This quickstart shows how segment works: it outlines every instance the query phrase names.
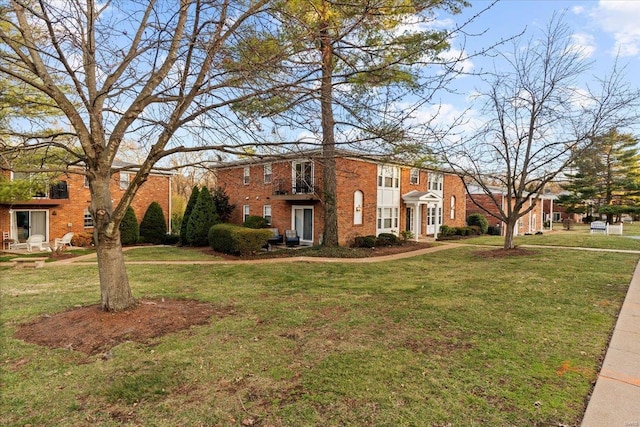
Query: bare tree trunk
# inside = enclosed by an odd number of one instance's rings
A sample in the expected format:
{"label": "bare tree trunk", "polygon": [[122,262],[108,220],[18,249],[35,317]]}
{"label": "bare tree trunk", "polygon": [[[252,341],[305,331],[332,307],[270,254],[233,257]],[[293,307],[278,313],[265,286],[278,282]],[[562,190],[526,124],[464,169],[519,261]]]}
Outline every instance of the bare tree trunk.
{"label": "bare tree trunk", "polygon": [[515,248],[514,241],[514,234],[515,226],[517,222],[517,218],[514,223],[509,217],[509,221],[505,223],[505,235],[503,248],[506,249],[513,249]]}
{"label": "bare tree trunk", "polygon": [[124,262],[124,257],[120,240],[120,234],[118,228],[112,237],[108,238],[103,235],[97,242],[97,254],[101,294],[101,305],[103,310],[108,311],[121,311],[134,306],[136,302],[132,295]]}
{"label": "bare tree trunk", "polygon": [[333,103],[333,94],[332,90],[334,61],[331,41],[328,31],[328,23],[322,23],[320,28],[322,63],[321,96],[321,117],[323,137],[322,143],[323,161],[323,187],[324,219],[324,228],[323,245],[331,247],[338,246],[338,229],[336,195],[335,143],[334,128],[335,124],[332,107]]}
{"label": "bare tree trunk", "polygon": [[106,311],[122,311],[137,304],[132,295],[126,271],[120,238],[119,221],[113,218],[113,207],[109,185],[111,177],[109,170],[101,176],[90,180],[90,188],[92,195],[91,211],[94,218],[94,237],[96,248],[100,282],[102,309]]}

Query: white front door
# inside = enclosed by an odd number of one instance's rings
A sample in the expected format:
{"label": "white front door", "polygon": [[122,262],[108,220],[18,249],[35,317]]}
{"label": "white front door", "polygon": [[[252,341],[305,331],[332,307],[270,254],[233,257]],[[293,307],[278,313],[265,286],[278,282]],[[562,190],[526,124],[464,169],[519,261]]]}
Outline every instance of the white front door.
{"label": "white front door", "polygon": [[300,244],[313,245],[313,206],[294,206],[292,209],[293,223],[293,227],[297,232],[300,238]]}
{"label": "white front door", "polygon": [[442,210],[441,206],[435,205],[427,205],[427,234],[435,234],[439,227],[442,223]]}

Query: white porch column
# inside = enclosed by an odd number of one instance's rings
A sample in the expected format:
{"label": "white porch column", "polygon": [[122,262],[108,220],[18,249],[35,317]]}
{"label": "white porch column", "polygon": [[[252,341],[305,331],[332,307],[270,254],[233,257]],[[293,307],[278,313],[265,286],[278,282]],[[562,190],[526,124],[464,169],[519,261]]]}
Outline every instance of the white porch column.
{"label": "white porch column", "polygon": [[435,221],[433,225],[434,227],[434,240],[436,240],[437,239],[439,226],[438,220],[442,220],[441,216],[438,214],[443,210],[439,208],[437,203],[435,203],[433,209],[434,209],[434,213]]}
{"label": "white porch column", "polygon": [[551,198],[550,201],[550,218],[549,222],[550,222],[549,230],[552,231],[553,229],[553,198]]}
{"label": "white porch column", "polygon": [[414,222],[413,226],[414,234],[415,241],[418,242],[419,240],[420,233],[421,215],[421,206],[419,202],[417,202],[413,205],[414,211]]}

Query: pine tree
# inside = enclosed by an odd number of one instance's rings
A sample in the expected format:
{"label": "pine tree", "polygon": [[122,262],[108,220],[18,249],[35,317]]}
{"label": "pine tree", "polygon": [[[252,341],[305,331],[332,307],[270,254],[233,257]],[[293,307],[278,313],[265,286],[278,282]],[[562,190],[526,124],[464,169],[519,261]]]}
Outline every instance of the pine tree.
{"label": "pine tree", "polygon": [[186,233],[187,242],[191,245],[196,246],[208,246],[208,234],[210,227],[219,222],[211,194],[207,187],[203,187],[200,192],[196,203],[189,217]]}
{"label": "pine tree", "polygon": [[199,190],[198,186],[194,186],[192,190],[191,194],[186,206],[184,214],[182,220],[180,231],[180,241],[181,245],[188,245],[187,236],[187,227],[189,220],[189,218],[197,201],[200,190]]}
{"label": "pine tree", "polygon": [[124,245],[131,245],[137,243],[139,239],[139,227],[136,215],[132,207],[129,206],[120,224],[121,243]]}
{"label": "pine tree", "polygon": [[613,223],[613,216],[616,211],[610,207],[614,205],[621,206],[635,204],[640,182],[638,141],[632,134],[621,134],[615,129],[595,138],[593,144],[578,157],[571,166],[575,173],[567,174],[570,182],[563,187],[572,193],[570,200],[575,205],[593,204],[596,210],[603,210],[607,215],[607,220]]}
{"label": "pine tree", "polygon": [[166,221],[162,208],[158,203],[154,201],[148,207],[140,224],[140,235],[144,240],[145,242],[157,244],[161,243],[167,232]]}
{"label": "pine tree", "polygon": [[227,223],[234,209],[235,209],[235,205],[229,203],[229,196],[222,187],[217,187],[212,195],[216,211],[218,215],[220,222]]}

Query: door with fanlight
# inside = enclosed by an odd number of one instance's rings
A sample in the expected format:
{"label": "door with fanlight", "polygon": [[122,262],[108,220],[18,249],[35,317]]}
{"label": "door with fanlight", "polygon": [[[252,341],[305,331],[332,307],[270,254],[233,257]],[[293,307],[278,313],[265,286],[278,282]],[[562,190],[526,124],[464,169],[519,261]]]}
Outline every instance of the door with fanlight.
{"label": "door with fanlight", "polygon": [[294,206],[292,209],[292,217],[293,227],[297,232],[300,239],[300,243],[304,245],[313,245],[313,219],[314,215],[313,206]]}

